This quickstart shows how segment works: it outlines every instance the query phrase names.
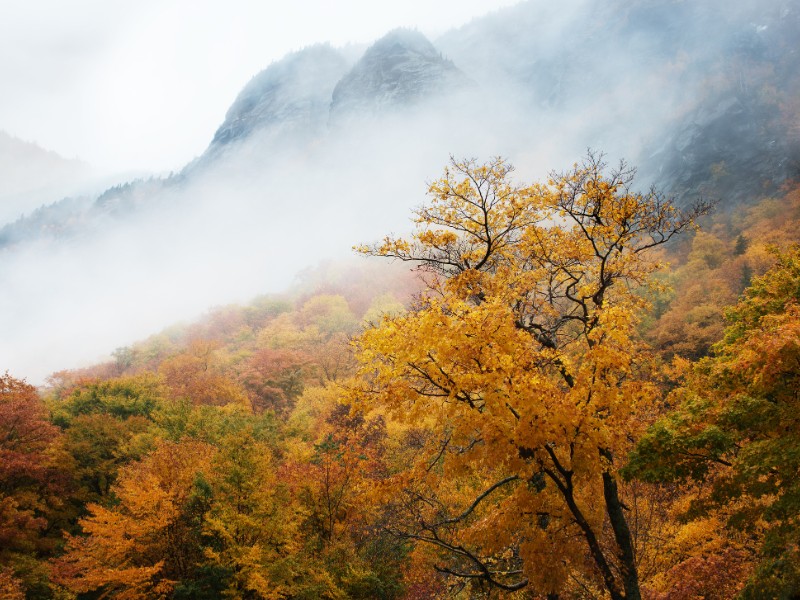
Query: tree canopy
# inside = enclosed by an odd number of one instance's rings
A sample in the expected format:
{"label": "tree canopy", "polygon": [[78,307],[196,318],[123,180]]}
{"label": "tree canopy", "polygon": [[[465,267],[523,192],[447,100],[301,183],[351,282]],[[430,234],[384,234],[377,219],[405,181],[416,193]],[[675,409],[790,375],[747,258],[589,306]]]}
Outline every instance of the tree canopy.
{"label": "tree canopy", "polygon": [[761,564],[744,593],[744,598],[788,597],[800,587],[800,559],[796,545],[800,507],[800,485],[796,476],[800,469],[800,306],[800,246],[795,245],[785,252],[774,251],[777,261],[774,267],[753,282],[737,304],[726,312],[727,325],[723,339],[714,346],[714,355],[698,362],[688,373],[685,383],[671,394],[677,408],[653,425],[635,449],[626,473],[653,481],[696,482],[700,490],[687,514],[695,518],[721,509],[730,528],[747,531],[761,538]]}
{"label": "tree canopy", "polygon": [[388,484],[402,517],[396,525],[397,533],[442,549],[439,571],[509,591],[529,586],[539,593],[556,594],[571,576],[586,586],[604,588],[612,598],[640,598],[634,543],[626,515],[617,471],[637,431],[637,417],[647,410],[655,395],[648,358],[634,331],[645,302],[639,292],[658,265],[647,252],[689,228],[708,205],[682,212],[656,191],[641,193],[632,190],[634,171],[623,164],[613,171],[593,153],[567,173],[552,174],[547,182],[522,187],[511,182],[512,168],[500,158],[483,165],[473,160],[453,161],[442,178],[430,185],[430,202],[415,212],[416,229],[411,239],[385,238],[382,243],[359,248],[366,254],[413,262],[428,278],[429,290],[412,312],[385,320],[362,336],[358,346],[364,381],[358,396],[364,404],[385,406],[394,417],[427,425],[430,434]]}

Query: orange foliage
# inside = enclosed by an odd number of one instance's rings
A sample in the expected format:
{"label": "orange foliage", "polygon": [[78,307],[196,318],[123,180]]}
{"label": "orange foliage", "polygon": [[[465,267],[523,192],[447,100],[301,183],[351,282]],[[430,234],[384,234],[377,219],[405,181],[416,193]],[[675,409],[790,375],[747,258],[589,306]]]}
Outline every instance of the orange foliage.
{"label": "orange foliage", "polygon": [[5,568],[7,569],[0,569],[0,597],[4,600],[25,600],[25,593],[22,581],[14,576],[11,569]]}
{"label": "orange foliage", "polygon": [[199,474],[209,471],[213,452],[210,446],[197,442],[173,443],[161,442],[156,450],[143,460],[124,468],[114,489],[119,502],[118,506],[108,508],[95,504],[88,504],[89,515],[79,521],[84,536],[67,536],[66,554],[53,562],[54,581],[78,593],[100,590],[122,600],[144,600],[168,597],[175,583],[186,575],[198,550],[196,541],[193,537],[187,512],[194,483]]}
{"label": "orange foliage", "polygon": [[668,275],[666,283],[673,288],[668,307],[648,332],[648,336],[655,346],[669,355],[675,354],[695,359],[706,355],[712,345],[721,338],[724,327],[723,308],[734,303],[753,278],[766,272],[775,262],[769,248],[784,247],[800,240],[800,232],[796,225],[800,220],[800,186],[795,184],[786,186],[780,198],[765,198],[749,207],[735,213],[720,213],[713,218],[705,231],[696,233],[689,253],[681,265]]}
{"label": "orange foliage", "polygon": [[248,403],[246,393],[231,379],[225,375],[215,359],[214,352],[216,345],[209,342],[196,340],[192,342],[186,350],[162,362],[159,370],[172,397],[190,400],[193,404],[212,405],[223,405],[231,403]]}
{"label": "orange foliage", "polygon": [[731,600],[744,588],[744,579],[751,567],[751,560],[746,552],[728,547],[718,554],[707,556],[695,556],[687,559],[673,567],[665,574],[664,591],[646,593],[644,597],[648,600]]}

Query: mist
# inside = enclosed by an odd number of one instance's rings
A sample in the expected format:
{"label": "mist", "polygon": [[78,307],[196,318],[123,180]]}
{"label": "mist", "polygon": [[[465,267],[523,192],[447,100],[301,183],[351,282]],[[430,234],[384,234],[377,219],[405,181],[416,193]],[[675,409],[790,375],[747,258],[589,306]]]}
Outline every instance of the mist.
{"label": "mist", "polygon": [[[75,215],[56,235],[37,234],[0,248],[0,368],[39,384],[52,371],[82,366],[105,359],[113,351],[177,322],[193,320],[215,305],[246,302],[256,295],[284,290],[302,269],[320,262],[351,259],[353,245],[411,231],[411,209],[424,203],[428,183],[439,177],[450,158],[503,156],[516,166],[515,178],[520,184],[542,179],[552,170],[566,170],[590,148],[605,152],[611,165],[623,158],[642,167],[639,183],[643,189],[657,182],[674,128],[715,90],[710,87],[716,65],[737,33],[724,25],[711,32],[703,23],[683,22],[683,46],[669,50],[670,30],[655,40],[643,35],[620,39],[601,30],[615,19],[592,25],[602,7],[598,1],[584,0],[554,9],[544,2],[528,2],[475,21],[431,41],[459,73],[452,87],[435,88],[403,101],[385,91],[383,97],[367,90],[339,113],[315,112],[322,101],[325,111],[338,94],[314,80],[269,79],[265,90],[278,89],[268,119],[241,98],[240,112],[229,111],[227,124],[234,130],[256,122],[232,141],[213,142],[204,154],[171,177],[133,185],[129,193],[114,192]],[[363,49],[340,51],[343,74],[359,64]],[[286,89],[305,90],[297,97],[279,96]],[[341,78],[324,78],[330,88]],[[618,19],[633,18],[621,9]]]}

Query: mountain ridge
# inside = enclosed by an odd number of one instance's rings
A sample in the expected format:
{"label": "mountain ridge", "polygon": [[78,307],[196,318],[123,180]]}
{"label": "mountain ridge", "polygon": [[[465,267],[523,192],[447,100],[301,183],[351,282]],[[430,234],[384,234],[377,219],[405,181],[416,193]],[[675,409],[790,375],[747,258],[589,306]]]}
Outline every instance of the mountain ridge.
{"label": "mountain ridge", "polygon": [[78,159],[68,159],[35,143],[22,140],[0,129],[0,180],[2,184],[0,191],[0,223],[11,220],[64,196],[64,191],[70,195],[83,188],[94,176],[90,165]]}
{"label": "mountain ridge", "polygon": [[[319,44],[289,54],[254,76],[238,94],[205,152],[172,178],[162,180],[168,190],[214,168],[220,158],[235,162],[239,152],[257,166],[293,152],[302,157],[310,146],[373,119],[401,113],[440,98],[448,100],[431,114],[449,112],[454,90],[482,90],[489,111],[529,113],[533,119],[566,119],[570,110],[595,116],[585,128],[584,145],[607,149],[640,165],[643,178],[685,200],[717,190],[733,206],[755,194],[772,192],[799,173],[800,134],[784,123],[792,117],[776,113],[775,103],[735,88],[735,67],[742,84],[762,88],[785,86],[787,95],[800,90],[790,41],[799,35],[797,0],[787,0],[763,10],[748,2],[720,18],[711,6],[678,5],[664,0],[634,3],[615,0],[616,19],[595,21],[592,0],[554,7],[531,1],[498,10],[438,37],[435,44],[417,31],[396,28],[372,43],[353,64],[331,45]],[[652,104],[663,123],[647,124],[641,151],[607,132],[629,118],[643,104]],[[686,102],[675,96],[675,86],[707,96],[666,119],[663,114]],[[30,221],[20,225],[6,224],[4,239],[20,240],[35,234],[37,226]],[[712,94],[703,90],[711,69],[715,69],[733,81]],[[95,213],[126,200],[109,189],[93,207]],[[626,85],[635,93],[630,105],[613,106],[614,99]],[[58,234],[69,227],[50,223],[40,231]],[[595,107],[590,98],[608,95],[612,103]],[[759,71],[775,68],[774,77]],[[726,169],[731,176],[721,179],[718,174]],[[608,24],[615,35],[603,35]],[[701,29],[709,34],[701,40],[697,35]],[[738,99],[720,112],[730,98]],[[26,235],[12,235],[15,227]],[[570,33],[568,46],[561,38]],[[71,219],[72,224],[92,219]],[[688,51],[694,64],[686,64]]]}
{"label": "mountain ridge", "polygon": [[[329,122],[334,88],[368,53],[347,49],[344,70],[333,48],[311,50],[306,56],[328,56],[337,73],[322,73],[325,84],[292,87],[292,73],[271,65],[241,90],[208,150],[178,173],[114,186],[85,200],[62,200],[0,229],[0,285],[9,292],[0,296],[5,344],[0,344],[0,360],[13,370],[26,357],[41,368],[41,343],[77,361],[72,350],[75,335],[94,340],[100,351],[211,305],[233,302],[287,285],[296,272],[320,260],[349,255],[353,244],[368,241],[379,232],[406,232],[409,211],[419,203],[449,157],[505,156],[517,169],[517,181],[544,180],[549,169],[564,171],[590,147],[639,167],[636,186],[644,190],[652,184],[686,204],[698,198],[719,199],[720,211],[743,212],[800,175],[796,153],[800,119],[797,49],[799,0],[781,0],[762,8],[747,0],[729,9],[718,0],[701,4],[654,0],[603,4],[596,0],[554,5],[533,1],[497,11],[445,36],[424,42],[415,34],[399,36],[408,46],[400,57],[429,60],[435,86],[413,89],[414,77],[401,80],[407,91],[380,103],[381,80],[363,79],[345,120]],[[64,315],[88,314],[92,330],[70,331],[64,324]],[[471,83],[457,93],[445,83],[455,68]],[[390,51],[385,62],[370,66],[391,74]],[[681,36],[674,49],[666,42],[677,32]],[[706,24],[719,11],[718,22]]]}

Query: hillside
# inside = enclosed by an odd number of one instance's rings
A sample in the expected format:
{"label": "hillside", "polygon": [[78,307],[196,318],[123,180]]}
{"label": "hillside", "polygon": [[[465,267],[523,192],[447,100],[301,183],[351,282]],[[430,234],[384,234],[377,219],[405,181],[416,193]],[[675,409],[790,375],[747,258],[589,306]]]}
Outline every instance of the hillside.
{"label": "hillside", "polygon": [[33,211],[44,204],[50,204],[68,195],[89,190],[93,175],[90,166],[78,160],[69,160],[29,142],[25,142],[4,132],[0,131],[0,209],[0,224],[5,224]]}
{"label": "hillside", "polygon": [[16,199],[44,198],[53,181],[61,192],[21,218],[0,219],[0,468],[0,597],[12,600],[214,600],[402,600],[503,598],[521,600],[753,600],[800,597],[800,396],[800,1],[571,0],[557,4],[527,0],[430,39],[418,31],[395,28],[357,52],[319,43],[291,53],[255,74],[235,96],[205,151],[175,174],[119,182],[87,197],[68,192],[83,166],[0,134]]}
{"label": "hillside", "polygon": [[[556,183],[538,185],[512,180],[506,163],[452,163],[418,217],[417,236],[361,246],[360,252],[401,260],[327,265],[306,272],[288,292],[211,310],[207,315],[114,351],[111,362],[55,373],[42,393],[7,374],[0,379],[0,499],[5,507],[0,552],[0,593],[10,598],[125,596],[180,598],[252,597],[394,599],[509,597],[586,598],[586,589],[609,589],[617,597],[729,599],[796,593],[797,556],[793,553],[795,492],[796,406],[800,192],[796,187],[739,212],[673,211],[661,196],[626,193],[631,171],[611,171],[591,155]],[[632,558],[617,549],[625,543],[640,557],[631,577],[620,567]],[[534,217],[550,203],[566,216],[559,223]],[[681,236],[678,244],[665,245],[669,231]],[[757,531],[748,526],[754,513],[761,520]],[[695,217],[704,229],[691,235]]]}

